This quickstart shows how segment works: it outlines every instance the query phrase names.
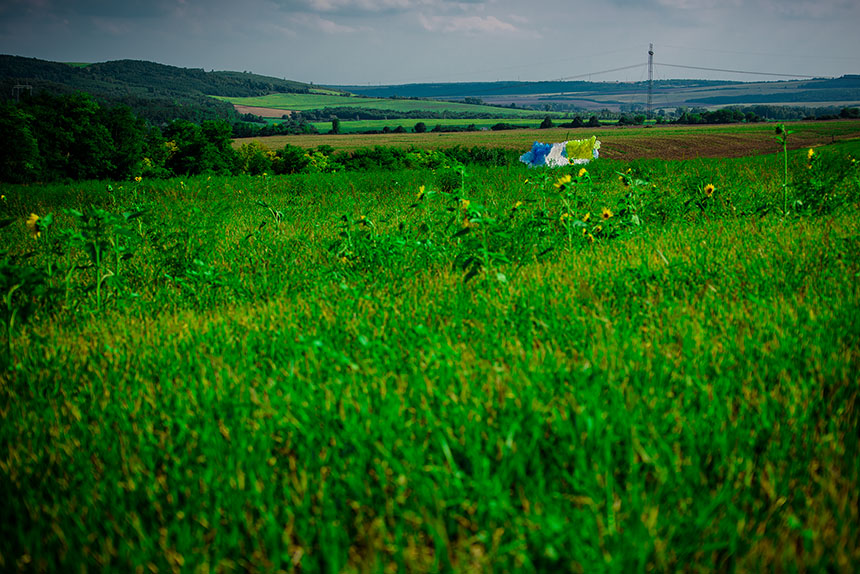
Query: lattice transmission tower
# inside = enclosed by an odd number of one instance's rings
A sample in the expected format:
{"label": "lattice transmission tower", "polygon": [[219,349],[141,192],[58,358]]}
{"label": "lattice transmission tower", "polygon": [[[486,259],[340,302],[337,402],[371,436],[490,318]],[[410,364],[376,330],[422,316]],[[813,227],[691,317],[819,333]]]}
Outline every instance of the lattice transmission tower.
{"label": "lattice transmission tower", "polygon": [[647,113],[646,115],[647,119],[651,119],[652,103],[653,81],[653,58],[654,52],[653,47],[653,43],[649,43],[648,60],[648,80],[647,103]]}

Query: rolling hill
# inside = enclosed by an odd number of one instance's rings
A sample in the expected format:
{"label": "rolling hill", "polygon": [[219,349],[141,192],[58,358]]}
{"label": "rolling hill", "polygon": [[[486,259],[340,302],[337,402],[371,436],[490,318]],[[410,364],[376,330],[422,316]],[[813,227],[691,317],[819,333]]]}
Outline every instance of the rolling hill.
{"label": "rolling hill", "polygon": [[[374,86],[342,85],[328,88],[244,72],[190,69],[131,59],[96,63],[61,63],[0,54],[0,100],[13,98],[13,86],[29,85],[34,93],[45,91],[58,95],[83,90],[109,106],[124,104],[151,123],[162,124],[178,118],[199,122],[208,119],[240,120],[241,105],[265,108],[276,110],[268,116],[278,118],[291,111],[301,111],[307,121],[324,121],[335,116],[345,120],[432,119],[531,118],[549,112],[634,112],[646,109],[648,82],[590,82],[586,81],[516,82],[479,82]],[[687,107],[709,108],[757,104],[823,108],[860,106],[860,75],[848,75],[838,78],[764,82],[736,82],[701,80],[660,80],[653,83],[652,110]]]}
{"label": "rolling hill", "polygon": [[126,104],[138,114],[152,122],[160,123],[180,118],[196,121],[215,118],[236,119],[237,115],[232,105],[209,96],[251,97],[277,93],[311,93],[315,88],[307,84],[243,72],[221,71],[182,68],[144,61],[124,60],[75,65],[0,54],[0,99],[11,99],[14,85],[29,85],[34,92],[47,91],[58,95],[78,91],[91,93],[96,99],[109,105]]}
{"label": "rolling hill", "polygon": [[[479,99],[487,104],[531,107],[556,111],[608,109],[614,111],[625,111],[643,107],[647,104],[648,82],[621,82],[553,81],[549,82],[477,82],[442,84],[415,84],[375,86],[342,85],[333,87],[359,95],[380,98],[396,96],[462,101],[467,99]],[[801,106],[851,106],[860,104],[860,75],[847,75],[842,77],[770,82],[737,82],[702,80],[661,80],[653,82],[652,108],[701,107],[713,108],[730,105],[767,104]]]}

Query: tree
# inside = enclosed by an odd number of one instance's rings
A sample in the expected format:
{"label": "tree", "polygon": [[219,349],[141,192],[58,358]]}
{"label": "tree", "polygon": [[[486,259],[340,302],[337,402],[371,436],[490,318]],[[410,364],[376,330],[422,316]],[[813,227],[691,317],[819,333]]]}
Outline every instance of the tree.
{"label": "tree", "polygon": [[240,159],[237,153],[232,147],[232,129],[225,121],[205,121],[199,126],[185,120],[176,120],[165,128],[164,136],[167,141],[166,146],[169,150],[166,165],[175,174],[187,174],[191,175],[203,173],[229,174],[238,172],[240,168]]}
{"label": "tree", "polygon": [[553,127],[553,123],[550,117],[546,116],[542,122],[539,127],[539,129],[546,129],[551,128]]}
{"label": "tree", "polygon": [[201,171],[205,173],[216,173],[220,175],[227,175],[237,173],[239,169],[239,156],[232,146],[232,133],[231,126],[223,120],[207,120],[200,125],[200,133],[202,137]]}
{"label": "tree", "polygon": [[307,166],[310,161],[308,155],[303,148],[287,144],[283,149],[278,151],[275,159],[273,163],[273,169],[276,174],[290,174],[299,172]]}
{"label": "tree", "polygon": [[41,171],[39,150],[36,138],[33,134],[31,127],[34,118],[11,104],[0,105],[0,180],[17,183],[26,183],[38,177]]}
{"label": "tree", "polygon": [[332,125],[331,132],[329,133],[335,134],[339,134],[340,132],[340,120],[336,116],[332,118]]}
{"label": "tree", "polygon": [[272,166],[272,162],[269,157],[267,151],[259,141],[252,141],[252,142],[244,144],[239,148],[238,152],[240,159],[242,172],[254,175],[259,175],[270,170]]}
{"label": "tree", "polygon": [[108,131],[113,143],[110,156],[113,168],[109,176],[115,179],[126,179],[133,175],[138,175],[144,158],[146,146],[146,126],[143,120],[136,117],[128,106],[119,106],[102,111],[100,119]]}
{"label": "tree", "polygon": [[587,126],[593,128],[597,127],[601,127],[601,123],[597,117],[598,116],[592,115],[589,119]]}
{"label": "tree", "polygon": [[109,177],[114,167],[111,161],[113,143],[106,127],[100,120],[100,106],[89,94],[78,92],[74,94],[58,97],[43,93],[27,102],[27,110],[34,118],[32,128],[38,144],[43,166],[42,177],[47,180],[68,179],[74,180],[95,179]]}
{"label": "tree", "polygon": [[416,133],[424,133],[427,131],[427,127],[425,123],[423,122],[417,122],[412,130]]}

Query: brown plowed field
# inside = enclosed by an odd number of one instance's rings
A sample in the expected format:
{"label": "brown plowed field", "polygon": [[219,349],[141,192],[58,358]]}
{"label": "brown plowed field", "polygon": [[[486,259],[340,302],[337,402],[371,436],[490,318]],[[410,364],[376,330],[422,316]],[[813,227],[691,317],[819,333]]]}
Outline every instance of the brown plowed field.
{"label": "brown plowed field", "polygon": [[[666,128],[654,128],[655,133],[651,136],[631,138],[615,138],[610,135],[601,138],[602,143],[601,156],[613,159],[657,159],[678,160],[700,158],[723,158],[742,157],[774,153],[781,150],[781,145],[776,139],[773,130],[738,133],[709,132],[707,128],[701,128],[701,131],[692,133],[688,130],[678,134]],[[838,140],[853,139],[860,137],[860,122],[854,122],[854,130],[839,135],[801,130],[789,135],[789,149],[797,149],[811,147],[832,143]]]}
{"label": "brown plowed field", "polygon": [[289,115],[292,113],[290,110],[270,108],[249,106],[234,104],[234,107],[238,113],[243,114],[249,113],[266,118],[280,118],[284,115]]}
{"label": "brown plowed field", "polygon": [[[559,128],[540,130],[485,131],[456,133],[416,133],[363,135],[357,134],[294,136],[277,136],[234,140],[235,147],[253,140],[258,140],[268,149],[279,149],[288,144],[308,149],[327,144],[339,151],[378,146],[407,147],[413,146],[420,149],[442,149],[457,146],[468,147],[479,146],[527,151],[535,141],[550,143],[596,135],[602,144],[599,154],[604,158],[628,160],[639,159],[654,159],[677,160],[713,157],[732,158],[774,153],[782,150],[775,138],[775,123],[744,125],[692,126],[667,126],[624,128],[608,127],[595,130],[581,129],[575,130]],[[801,122],[786,124],[795,133],[789,134],[789,149],[797,149],[828,144],[838,141],[860,138],[860,120],[835,120],[831,121]]]}

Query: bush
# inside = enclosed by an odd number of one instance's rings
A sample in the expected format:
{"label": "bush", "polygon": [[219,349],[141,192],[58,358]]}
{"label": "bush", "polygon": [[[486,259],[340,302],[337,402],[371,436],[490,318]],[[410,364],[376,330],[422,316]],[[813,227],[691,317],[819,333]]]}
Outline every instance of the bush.
{"label": "bush", "polygon": [[276,153],[276,156],[272,163],[273,172],[276,174],[291,174],[300,172],[306,168],[310,162],[310,158],[303,148],[288,144]]}

